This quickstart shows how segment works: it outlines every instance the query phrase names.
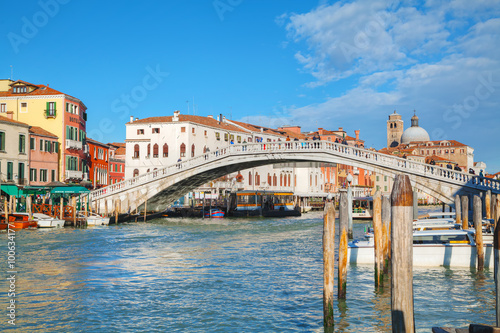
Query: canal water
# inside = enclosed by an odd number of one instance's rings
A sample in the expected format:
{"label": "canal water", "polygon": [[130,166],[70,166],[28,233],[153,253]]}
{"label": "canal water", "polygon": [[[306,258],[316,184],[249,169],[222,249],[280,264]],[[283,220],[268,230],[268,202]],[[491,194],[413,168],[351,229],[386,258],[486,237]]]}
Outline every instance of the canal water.
{"label": "canal water", "polygon": [[[300,217],[276,219],[160,219],[149,222],[83,229],[25,230],[16,233],[16,326],[9,325],[7,313],[9,283],[5,277],[0,283],[0,329],[4,332],[130,332],[141,331],[164,332],[323,332],[322,313],[322,213],[311,212]],[[430,332],[432,326],[447,326],[464,327],[471,323],[493,324],[495,320],[493,271],[478,273],[472,270],[440,268],[414,268],[415,321],[418,332]],[[347,301],[335,303],[335,332],[390,332],[390,282],[386,281],[387,288],[375,290],[373,282],[374,271],[372,266],[348,266]],[[7,236],[4,232],[0,237],[3,276],[7,277]],[[366,223],[358,222],[354,225],[355,237],[361,237]]]}

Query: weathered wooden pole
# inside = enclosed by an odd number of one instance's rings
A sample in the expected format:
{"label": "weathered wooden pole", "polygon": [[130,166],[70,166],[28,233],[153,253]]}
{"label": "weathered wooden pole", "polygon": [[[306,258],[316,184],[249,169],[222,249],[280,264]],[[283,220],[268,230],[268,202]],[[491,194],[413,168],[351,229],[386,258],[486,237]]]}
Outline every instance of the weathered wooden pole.
{"label": "weathered wooden pole", "polygon": [[392,269],[391,290],[391,302],[392,332],[402,333],[403,332],[410,333],[415,332],[414,315],[413,286],[413,237],[412,233],[413,201],[413,195],[410,180],[408,175],[396,175],[391,195],[392,207],[391,240],[392,254],[391,271]]}
{"label": "weathered wooden pole", "polygon": [[83,200],[84,210],[84,215],[87,216],[88,216],[87,209],[87,199],[86,195],[83,199],[85,200]]}
{"label": "weathered wooden pole", "polygon": [[383,239],[384,245],[383,243],[384,255],[384,274],[388,273],[390,265],[390,243],[391,207],[390,197],[384,195],[382,198],[382,221]]}
{"label": "weathered wooden pole", "polygon": [[347,201],[348,205],[347,209],[348,215],[348,239],[353,239],[353,206],[352,208],[353,198],[352,187],[349,185],[347,189]]}
{"label": "weathered wooden pole", "polygon": [[496,215],[496,210],[497,196],[496,194],[492,194],[491,199],[491,218],[494,219],[495,219]]}
{"label": "weathered wooden pole", "polygon": [[495,217],[494,225],[497,226],[500,220],[500,195],[498,195],[496,200]]}
{"label": "weathered wooden pole", "polygon": [[32,198],[30,194],[26,199],[26,210],[28,214],[29,219],[31,220],[33,218],[32,209]]}
{"label": "weathered wooden pole", "polygon": [[485,200],[484,198],[485,204],[485,213],[486,219],[490,219],[492,218],[491,211],[491,190],[488,190],[485,195]]}
{"label": "weathered wooden pole", "polygon": [[115,224],[119,224],[117,223],[118,219],[118,200],[116,199],[114,199],[114,212],[115,220]]}
{"label": "weathered wooden pole", "polygon": [[8,216],[9,212],[9,208],[7,199],[5,199],[4,202],[4,207],[5,219],[5,223],[9,223]]}
{"label": "weathered wooden pole", "polygon": [[346,297],[347,267],[347,263],[348,239],[348,226],[349,216],[348,212],[349,206],[348,201],[349,197],[346,191],[340,191],[339,212],[339,247],[338,251],[339,255],[338,276],[338,299],[345,299]]}
{"label": "weathered wooden pole", "polygon": [[475,237],[477,257],[477,270],[481,272],[484,268],[484,249],[483,245],[482,224],[482,202],[479,196],[475,195],[474,198],[473,219],[475,230]]}
{"label": "weathered wooden pole", "polygon": [[59,213],[60,217],[58,218],[63,219],[64,205],[64,200],[62,196],[61,195],[60,202],[60,215]]}
{"label": "weathered wooden pole", "polygon": [[14,196],[12,196],[12,207],[11,212],[15,213],[16,211],[17,213],[17,198]]}
{"label": "weathered wooden pole", "polygon": [[500,252],[500,224],[497,223],[494,230],[494,273],[495,289],[496,295],[495,293],[496,313],[496,326],[498,327],[500,324],[500,279],[499,274]]}
{"label": "weathered wooden pole", "polygon": [[334,327],[333,295],[334,281],[335,246],[335,207],[331,201],[327,201],[324,210],[323,241],[323,258],[324,266],[323,279],[324,277],[323,286],[323,299],[324,321],[324,327]]}
{"label": "weathered wooden pole", "polygon": [[75,228],[76,224],[76,197],[73,197],[72,200],[73,216],[73,225]]}
{"label": "weathered wooden pole", "polygon": [[375,273],[375,286],[378,287],[383,286],[383,246],[382,239],[383,235],[382,218],[382,200],[380,191],[377,191],[373,198],[373,221],[374,241]]}
{"label": "weathered wooden pole", "polygon": [[108,217],[109,217],[108,210],[108,199],[104,199],[105,209],[105,216]]}
{"label": "weathered wooden pole", "polygon": [[468,217],[469,215],[469,199],[467,195],[465,195],[461,197],[461,203],[462,215],[461,213],[462,221],[462,229],[465,230],[469,229]]}
{"label": "weathered wooden pole", "polygon": [[461,204],[460,197],[461,196],[457,195],[455,197],[455,208],[456,220],[456,224],[460,224],[460,226],[462,222],[461,215]]}

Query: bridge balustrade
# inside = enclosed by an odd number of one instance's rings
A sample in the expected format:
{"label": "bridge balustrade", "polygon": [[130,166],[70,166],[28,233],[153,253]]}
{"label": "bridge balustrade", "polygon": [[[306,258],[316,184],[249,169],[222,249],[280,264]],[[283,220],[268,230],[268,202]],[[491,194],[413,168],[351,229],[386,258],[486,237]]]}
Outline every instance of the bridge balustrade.
{"label": "bridge balustrade", "polygon": [[467,173],[440,167],[385,154],[357,147],[349,146],[339,143],[317,140],[307,141],[289,141],[252,143],[232,145],[179,162],[108,186],[91,192],[91,200],[144,184],[179,172],[230,156],[239,155],[247,155],[253,153],[263,153],[263,154],[286,151],[290,152],[321,151],[329,152],[339,156],[345,156],[351,159],[372,164],[381,167],[386,167],[403,171],[407,170],[413,173],[432,178],[452,180],[458,183],[465,184],[469,183],[489,189],[500,190],[500,181],[474,176]]}

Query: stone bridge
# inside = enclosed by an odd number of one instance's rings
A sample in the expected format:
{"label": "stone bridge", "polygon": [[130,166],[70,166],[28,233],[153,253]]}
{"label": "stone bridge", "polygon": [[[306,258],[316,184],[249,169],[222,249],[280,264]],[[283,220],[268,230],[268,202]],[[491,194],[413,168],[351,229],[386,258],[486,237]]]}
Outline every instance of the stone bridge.
{"label": "stone bridge", "polygon": [[412,186],[448,204],[453,204],[455,194],[473,194],[482,191],[490,190],[494,193],[500,193],[500,181],[482,178],[466,173],[430,165],[368,150],[326,141],[290,141],[284,142],[260,143],[233,145],[180,162],[91,192],[90,197],[91,202],[99,207],[100,212],[114,210],[115,199],[120,201],[121,212],[133,211],[147,200],[148,210],[163,208],[158,206],[161,201],[164,206],[166,202],[172,203],[186,193],[212,180],[228,174],[250,168],[271,164],[301,162],[314,162],[350,165],[394,178],[396,174],[408,174],[411,180]]}

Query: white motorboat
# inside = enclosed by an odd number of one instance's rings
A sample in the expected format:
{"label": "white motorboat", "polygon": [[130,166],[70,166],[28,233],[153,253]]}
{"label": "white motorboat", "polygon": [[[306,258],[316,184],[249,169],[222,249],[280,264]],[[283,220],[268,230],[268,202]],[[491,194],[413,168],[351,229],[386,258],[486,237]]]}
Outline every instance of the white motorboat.
{"label": "white motorboat", "polygon": [[103,217],[95,213],[80,211],[78,211],[78,213],[77,217],[81,219],[86,219],[88,227],[89,226],[94,226],[109,225],[109,217]]}
{"label": "white motorboat", "polygon": [[45,214],[39,213],[33,213],[32,216],[33,216],[33,220],[37,221],[38,227],[41,228],[60,228],[64,227],[65,221],[65,220],[58,219]]}
{"label": "white motorboat", "polygon": [[[459,267],[475,267],[477,259],[476,246],[474,239],[474,231],[471,229],[467,230],[435,230],[415,231],[413,234],[413,266],[436,266]],[[353,264],[374,264],[374,249],[373,238],[368,238],[368,240],[348,242],[348,254],[349,262]],[[494,259],[492,243],[484,245],[485,261],[483,266],[492,268]]]}

